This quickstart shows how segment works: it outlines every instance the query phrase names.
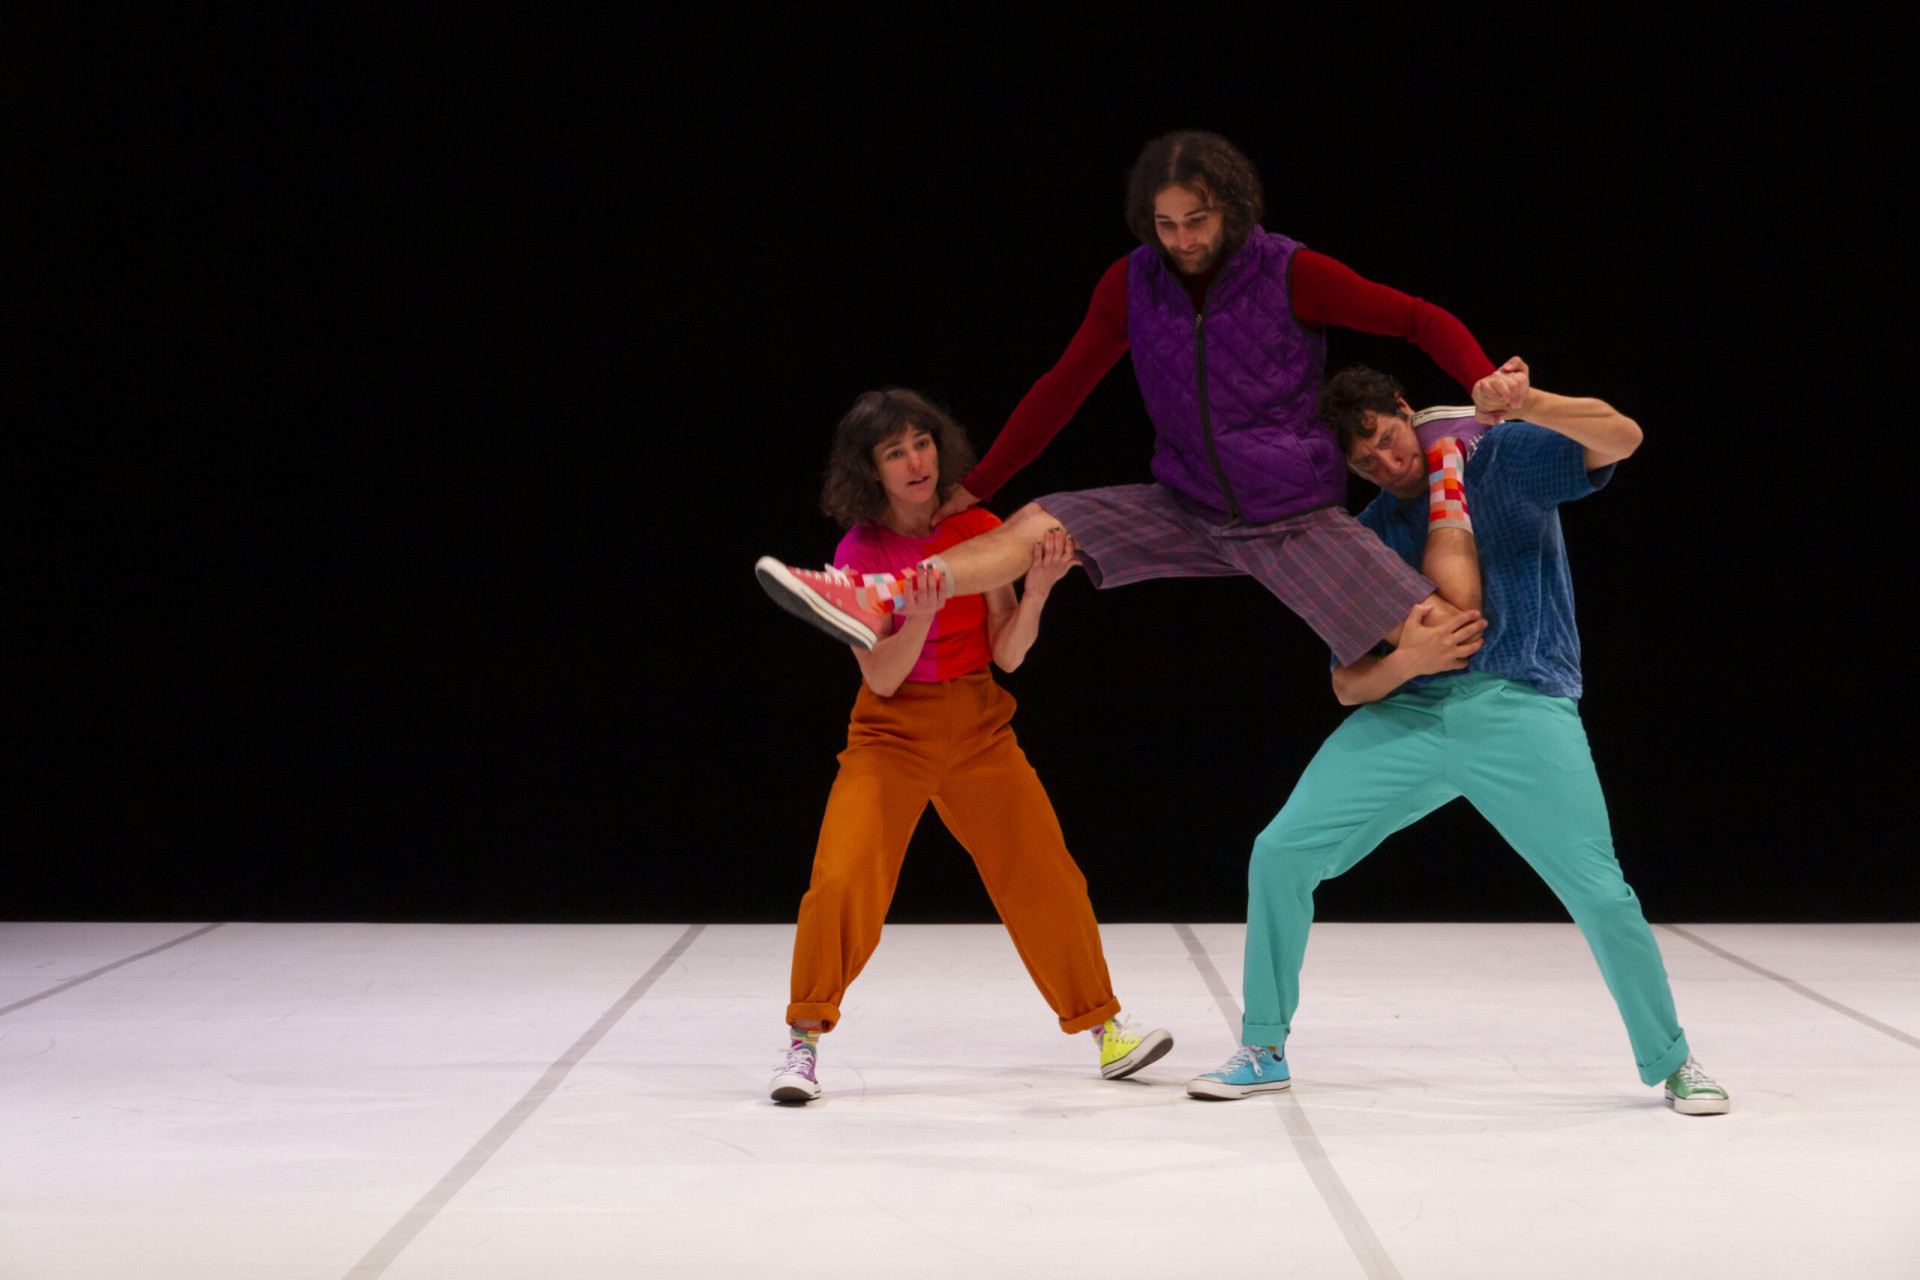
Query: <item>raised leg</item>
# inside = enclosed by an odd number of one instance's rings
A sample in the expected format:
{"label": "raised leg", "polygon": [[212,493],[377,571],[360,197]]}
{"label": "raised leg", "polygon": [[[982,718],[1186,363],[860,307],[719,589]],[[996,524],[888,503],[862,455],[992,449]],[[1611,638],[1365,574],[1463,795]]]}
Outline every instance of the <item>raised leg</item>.
{"label": "raised leg", "polygon": [[952,576],[952,594],[977,594],[1013,583],[1024,575],[1032,563],[1034,545],[1053,529],[1060,527],[1060,522],[1036,503],[1029,503],[998,527],[948,549],[939,558]]}

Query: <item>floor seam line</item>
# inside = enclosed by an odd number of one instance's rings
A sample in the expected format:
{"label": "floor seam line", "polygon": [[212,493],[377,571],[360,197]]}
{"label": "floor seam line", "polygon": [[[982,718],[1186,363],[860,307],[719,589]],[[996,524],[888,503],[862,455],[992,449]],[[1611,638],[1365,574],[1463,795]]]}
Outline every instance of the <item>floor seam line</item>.
{"label": "floor seam line", "polygon": [[35,995],[24,998],[0,1008],[0,1016],[5,1016],[20,1009],[62,993],[114,970],[195,939],[221,927],[226,922],[215,922],[203,926],[177,938],[95,969],[87,973],[65,981]]}
{"label": "floor seam line", "polygon": [[569,1073],[675,963],[707,926],[698,923],[689,926],[669,949],[567,1049],[515,1103],[382,1238],[346,1273],[346,1280],[370,1280],[381,1275],[563,1082]]}
{"label": "floor seam line", "polygon": [[1662,923],[1658,927],[1673,933],[1718,956],[1776,982],[1801,995],[1883,1034],[1916,1048],[1920,1048],[1920,1038],[1905,1032],[1811,989],[1792,979],[1765,968],[1709,941],[1680,926]]}
{"label": "floor seam line", "polygon": [[[1361,1267],[1369,1280],[1400,1280],[1402,1276],[1329,1158],[1298,1099],[1289,1090],[1269,1095],[1298,1156]],[[1177,923],[1170,925],[1186,946],[1190,959],[1228,1022],[1229,1031],[1237,1044],[1241,1035],[1241,1010],[1189,924]]]}

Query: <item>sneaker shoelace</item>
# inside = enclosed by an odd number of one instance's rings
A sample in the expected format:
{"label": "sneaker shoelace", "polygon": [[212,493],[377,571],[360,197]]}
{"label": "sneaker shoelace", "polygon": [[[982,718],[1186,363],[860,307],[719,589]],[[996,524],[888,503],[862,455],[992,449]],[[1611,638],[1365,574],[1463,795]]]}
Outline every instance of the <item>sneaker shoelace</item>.
{"label": "sneaker shoelace", "polygon": [[822,577],[835,584],[850,587],[858,586],[849,572],[837,568],[831,565],[826,565],[820,573]]}
{"label": "sneaker shoelace", "polygon": [[814,1073],[815,1055],[814,1051],[803,1045],[795,1045],[790,1048],[778,1074],[799,1074],[811,1079]]}
{"label": "sneaker shoelace", "polygon": [[1690,1055],[1676,1073],[1684,1085],[1689,1089],[1708,1088],[1718,1089],[1718,1085]]}
{"label": "sneaker shoelace", "polygon": [[1231,1075],[1234,1071],[1243,1066],[1250,1068],[1256,1077],[1264,1078],[1265,1073],[1255,1046],[1241,1045],[1217,1074],[1224,1076]]}

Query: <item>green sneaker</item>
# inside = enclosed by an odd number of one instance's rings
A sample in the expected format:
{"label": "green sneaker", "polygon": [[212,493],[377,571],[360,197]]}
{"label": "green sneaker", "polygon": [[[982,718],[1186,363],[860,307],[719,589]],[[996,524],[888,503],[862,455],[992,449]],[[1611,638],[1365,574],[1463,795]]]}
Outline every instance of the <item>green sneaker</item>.
{"label": "green sneaker", "polygon": [[1690,1054],[1682,1066],[1665,1080],[1665,1096],[1678,1114],[1693,1115],[1724,1114],[1730,1110],[1730,1101],[1726,1090],[1705,1073]]}
{"label": "green sneaker", "polygon": [[1167,1030],[1157,1029],[1143,1034],[1117,1019],[1109,1019],[1102,1025],[1100,1039],[1100,1067],[1103,1078],[1117,1079],[1129,1076],[1165,1055],[1173,1046],[1173,1039]]}

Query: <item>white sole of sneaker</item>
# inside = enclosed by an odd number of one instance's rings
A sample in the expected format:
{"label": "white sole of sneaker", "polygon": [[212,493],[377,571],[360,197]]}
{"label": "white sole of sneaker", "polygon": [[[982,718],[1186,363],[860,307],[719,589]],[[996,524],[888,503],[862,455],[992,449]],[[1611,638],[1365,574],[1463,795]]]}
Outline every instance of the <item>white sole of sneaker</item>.
{"label": "white sole of sneaker", "polygon": [[755,564],[756,575],[766,593],[784,609],[828,634],[865,650],[872,650],[877,642],[877,634],[870,628],[835,608],[791,574],[783,563],[771,557],[761,557]]}
{"label": "white sole of sneaker", "polygon": [[1237,1085],[1201,1077],[1188,1082],[1186,1091],[1190,1097],[1208,1100],[1237,1100],[1260,1093],[1290,1090],[1291,1079],[1245,1085]]}
{"label": "white sole of sneaker", "polygon": [[1102,1067],[1102,1076],[1107,1079],[1121,1079],[1129,1076],[1163,1057],[1173,1046],[1173,1037],[1165,1030],[1155,1030],[1144,1037],[1131,1053]]}
{"label": "white sole of sneaker", "polygon": [[783,1075],[774,1080],[770,1095],[772,1100],[779,1103],[807,1103],[820,1097],[819,1084],[797,1075]]}
{"label": "white sole of sneaker", "polygon": [[1676,1113],[1687,1115],[1704,1115],[1725,1114],[1730,1111],[1730,1100],[1725,1098],[1707,1097],[1680,1099],[1672,1090],[1667,1090],[1664,1094]]}

